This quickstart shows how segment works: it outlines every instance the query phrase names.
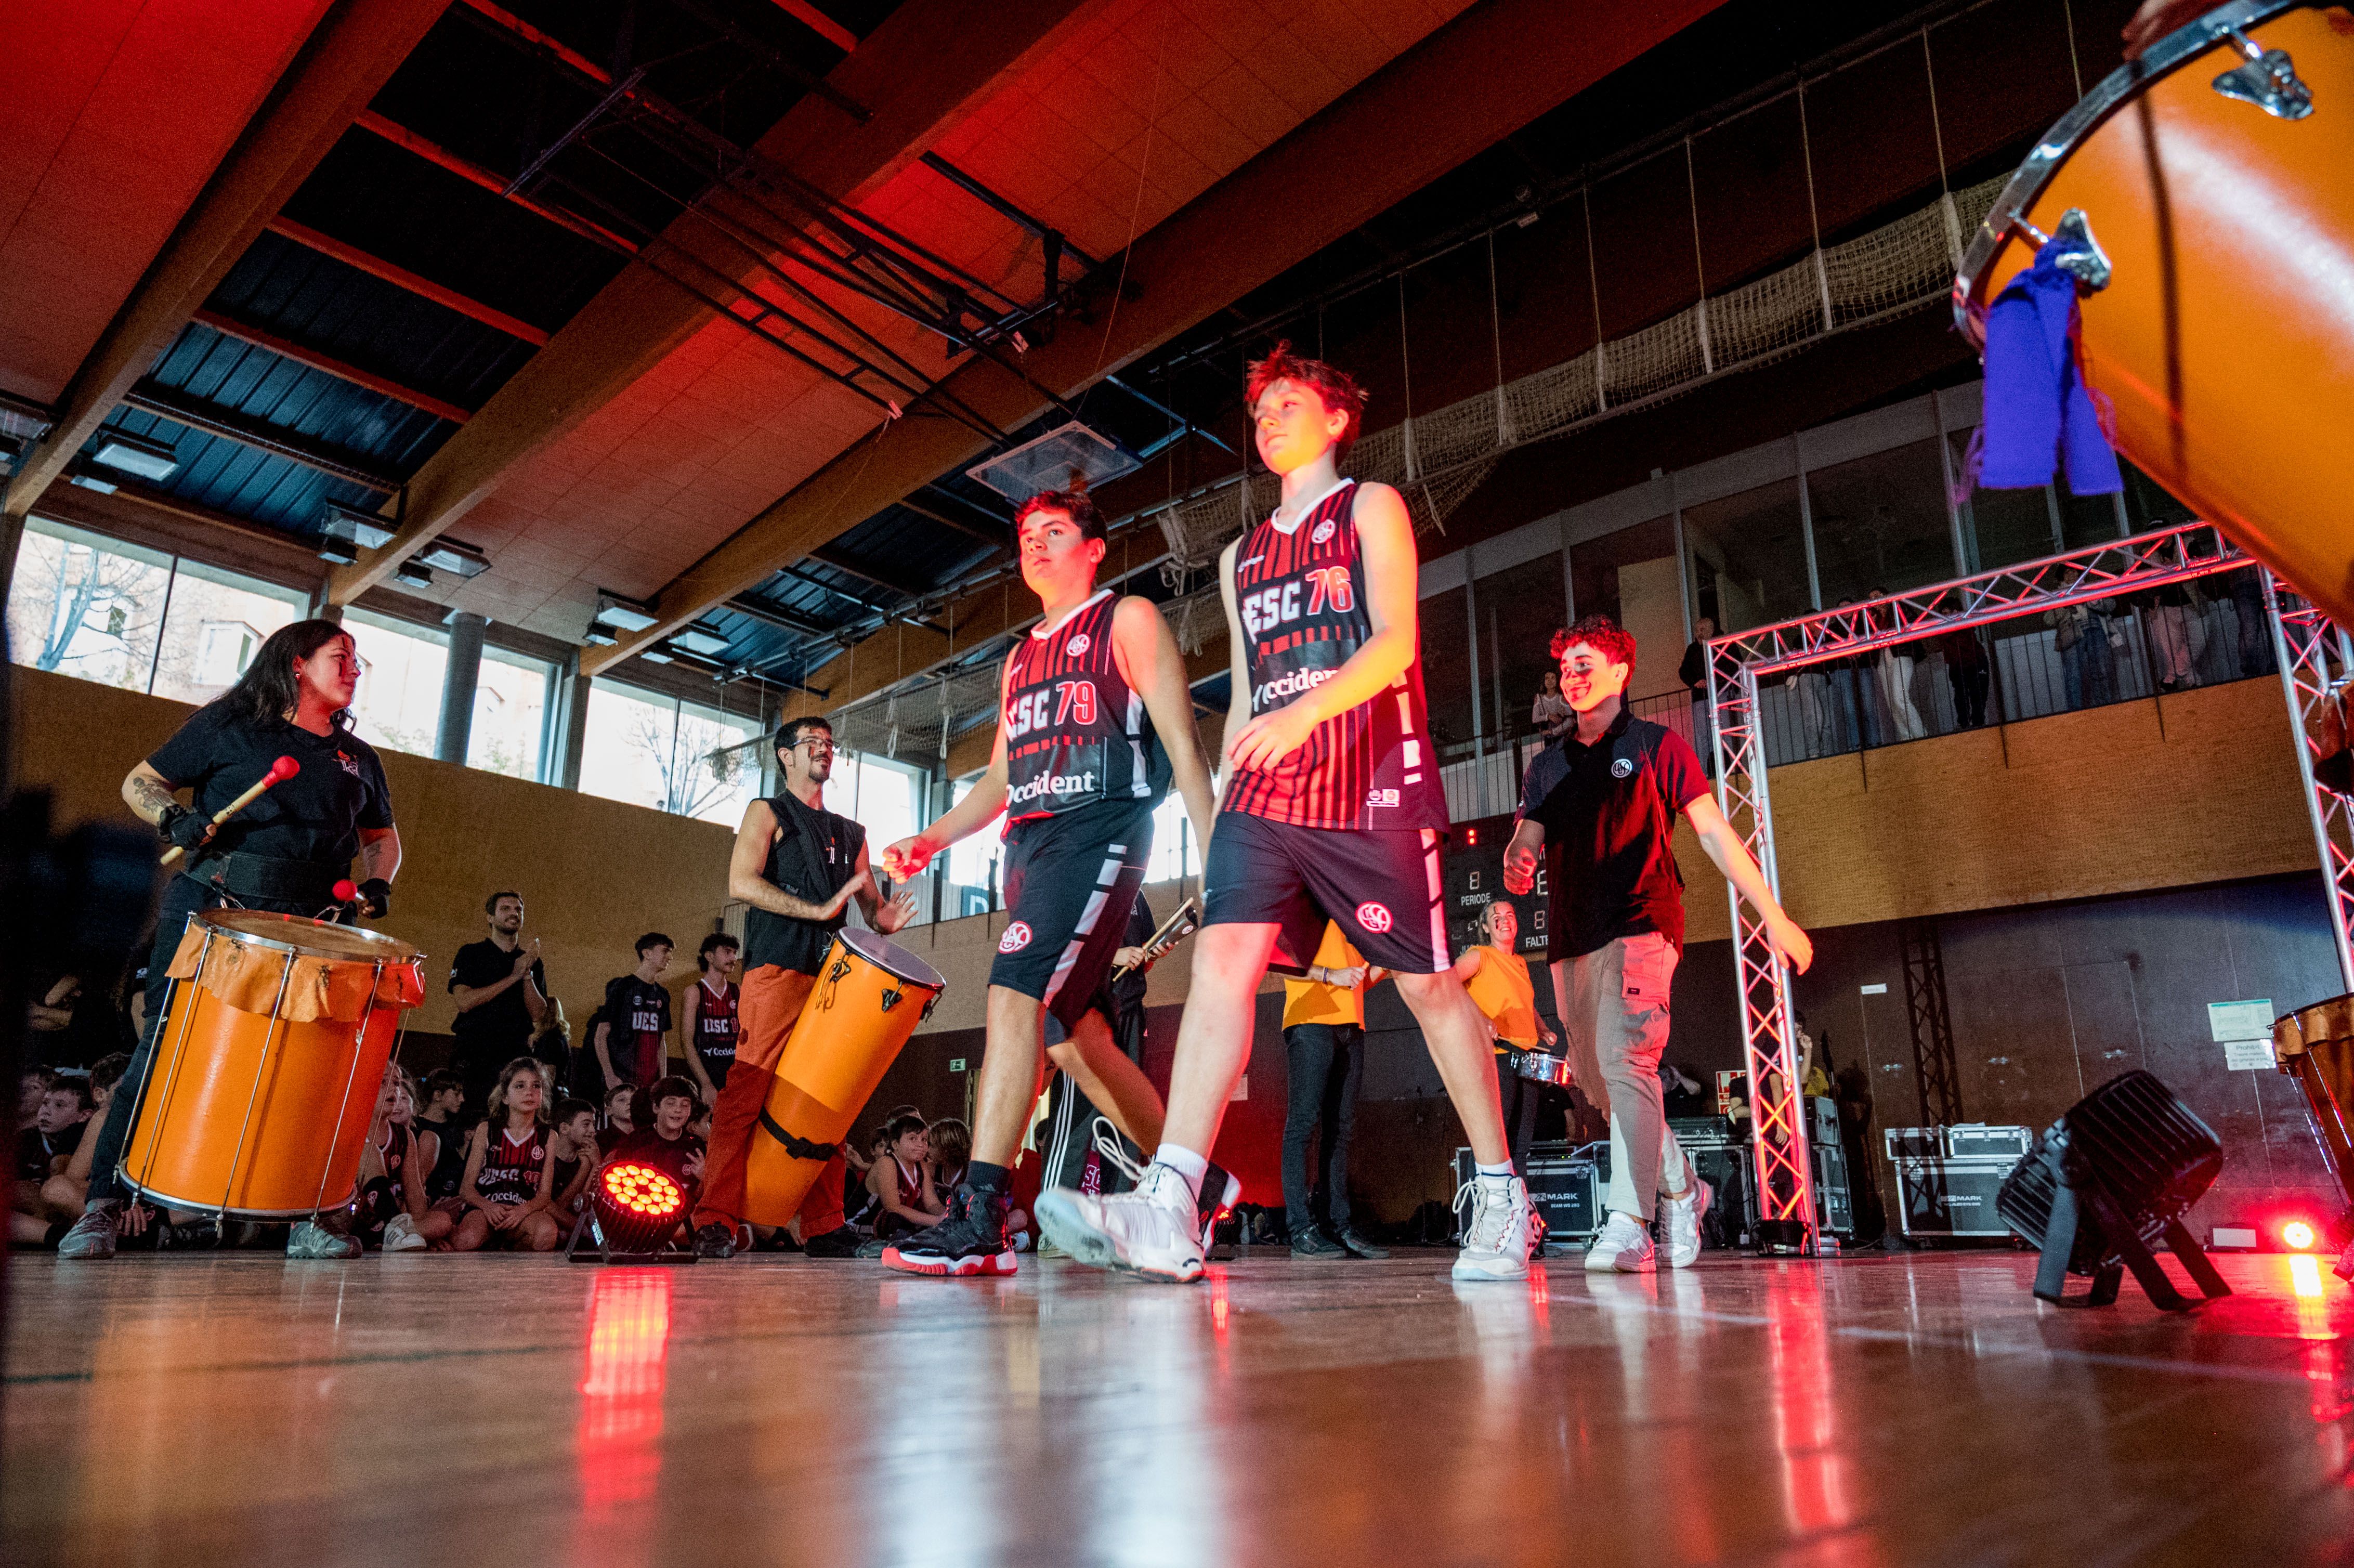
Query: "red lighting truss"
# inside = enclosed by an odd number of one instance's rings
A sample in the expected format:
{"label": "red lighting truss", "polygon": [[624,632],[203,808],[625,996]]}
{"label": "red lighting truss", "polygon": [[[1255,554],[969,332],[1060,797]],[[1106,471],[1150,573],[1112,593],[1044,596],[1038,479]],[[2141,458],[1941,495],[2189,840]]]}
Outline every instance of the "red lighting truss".
{"label": "red lighting truss", "polygon": [[[1759,679],[1916,640],[2248,567],[2254,561],[2211,524],[2190,523],[1720,637],[1710,641],[1709,694],[1712,712],[1718,803],[1756,861],[1777,900],[1781,895],[1759,719]],[[1755,1106],[1753,1132],[1762,1235],[1777,1246],[1809,1254],[1816,1249],[1816,1220],[1806,1126],[1799,1111],[1793,1012],[1787,969],[1770,948],[1761,922],[1730,889],[1746,1064]],[[2354,642],[2317,610],[2276,586],[2267,572],[2264,579],[2291,713],[2302,737],[2306,715],[2326,699],[2333,653],[2341,670],[2354,670]],[[2331,885],[2331,919],[2349,990],[2354,990],[2348,931],[2354,923],[2354,801],[2314,781],[2309,745],[2299,745],[2299,761]]]}

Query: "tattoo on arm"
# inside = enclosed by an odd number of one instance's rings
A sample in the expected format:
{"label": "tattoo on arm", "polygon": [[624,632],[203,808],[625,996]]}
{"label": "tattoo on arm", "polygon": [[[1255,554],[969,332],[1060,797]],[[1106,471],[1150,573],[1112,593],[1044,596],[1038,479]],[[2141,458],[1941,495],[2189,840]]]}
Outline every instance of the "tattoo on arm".
{"label": "tattoo on arm", "polygon": [[170,789],[163,783],[151,778],[138,776],[130,779],[129,789],[134,800],[134,809],[142,818],[152,825],[160,820],[167,809],[176,803]]}

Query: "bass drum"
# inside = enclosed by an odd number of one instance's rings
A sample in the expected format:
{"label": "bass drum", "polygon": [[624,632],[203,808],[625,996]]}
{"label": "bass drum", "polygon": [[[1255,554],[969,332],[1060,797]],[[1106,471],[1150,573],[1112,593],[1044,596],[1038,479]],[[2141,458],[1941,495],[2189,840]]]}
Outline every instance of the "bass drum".
{"label": "bass drum", "polygon": [[193,916],[167,972],[174,982],[119,1168],[124,1184],[155,1203],[256,1221],[301,1219],[351,1200],[366,1138],[403,1013],[424,999],[421,953],[381,933],[296,916],[248,910],[212,910]]}
{"label": "bass drum", "polygon": [[2180,29],[2110,77],[2044,137],[1999,197],[1970,248],[1955,286],[1959,325],[1981,346],[1986,310],[2015,275],[2031,263],[2042,235],[2067,234],[2062,218],[2078,212],[2102,260],[2087,256],[2078,278],[2096,283],[2105,259],[2109,280],[2082,303],[2085,379],[2114,402],[2120,451],[2343,625],[2354,625],[2354,16],[2345,6],[2239,0]]}

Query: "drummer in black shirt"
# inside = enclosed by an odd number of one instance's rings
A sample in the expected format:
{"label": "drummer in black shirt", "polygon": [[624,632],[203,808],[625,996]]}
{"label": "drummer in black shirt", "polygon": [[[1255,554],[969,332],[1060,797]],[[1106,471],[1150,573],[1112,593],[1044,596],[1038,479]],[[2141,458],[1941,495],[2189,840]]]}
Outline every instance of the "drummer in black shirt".
{"label": "drummer in black shirt", "polygon": [[[60,1258],[111,1258],[127,1194],[117,1180],[117,1163],[150,1070],[169,980],[166,972],[192,914],[225,906],[304,916],[333,913],[334,885],[361,862],[360,899],[372,918],[385,915],[402,853],[382,768],[374,749],[351,733],[349,714],[361,668],[351,637],[333,620],[309,620],[287,626],[268,637],[238,683],[191,717],[171,739],[127,775],[121,793],[133,810],[186,854],[163,893],[147,972],[146,1019],[141,1043],[97,1137],[85,1213],[59,1244]],[[359,1254],[359,1242],[306,1220],[292,1226],[289,1255],[341,1258]],[[281,756],[292,757],[301,768],[217,830],[212,816],[262,778]],[[194,792],[193,809],[174,798],[183,789]]]}

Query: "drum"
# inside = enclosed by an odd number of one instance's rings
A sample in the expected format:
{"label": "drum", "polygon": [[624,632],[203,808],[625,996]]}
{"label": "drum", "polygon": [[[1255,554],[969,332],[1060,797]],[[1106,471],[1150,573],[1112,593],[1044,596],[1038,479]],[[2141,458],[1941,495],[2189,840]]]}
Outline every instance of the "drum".
{"label": "drum", "polygon": [[945,980],[930,966],[872,931],[847,927],[838,932],[824,959],[821,973],[779,1057],[770,1090],[745,1157],[745,1218],[757,1224],[781,1226],[789,1223],[896,1057],[945,989]]}
{"label": "drum", "polygon": [[1565,1057],[1541,1051],[1514,1051],[1510,1054],[1510,1061],[1516,1076],[1564,1088],[1572,1085],[1575,1076]]}
{"label": "drum", "polygon": [[2114,403],[2119,451],[2344,625],[2354,625],[2354,531],[2345,520],[2354,464],[2354,16],[2345,8],[2278,0],[2238,0],[2179,30],[2109,78],[2046,134],[2003,191],[1971,245],[1954,289],[1962,330],[1981,344],[1986,309],[2052,234],[2068,241],[2083,299],[2082,338],[2086,382]]}
{"label": "drum", "polygon": [[194,915],[167,972],[174,982],[119,1169],[126,1186],[156,1203],[249,1220],[292,1220],[343,1204],[354,1196],[363,1146],[403,1012],[424,1000],[421,953],[384,934],[296,916],[247,910],[213,910]]}
{"label": "drum", "polygon": [[2297,1083],[2303,1093],[2322,1150],[2349,1202],[2354,1202],[2354,993],[2315,1004],[2275,1020],[2273,1042],[2279,1068]]}

